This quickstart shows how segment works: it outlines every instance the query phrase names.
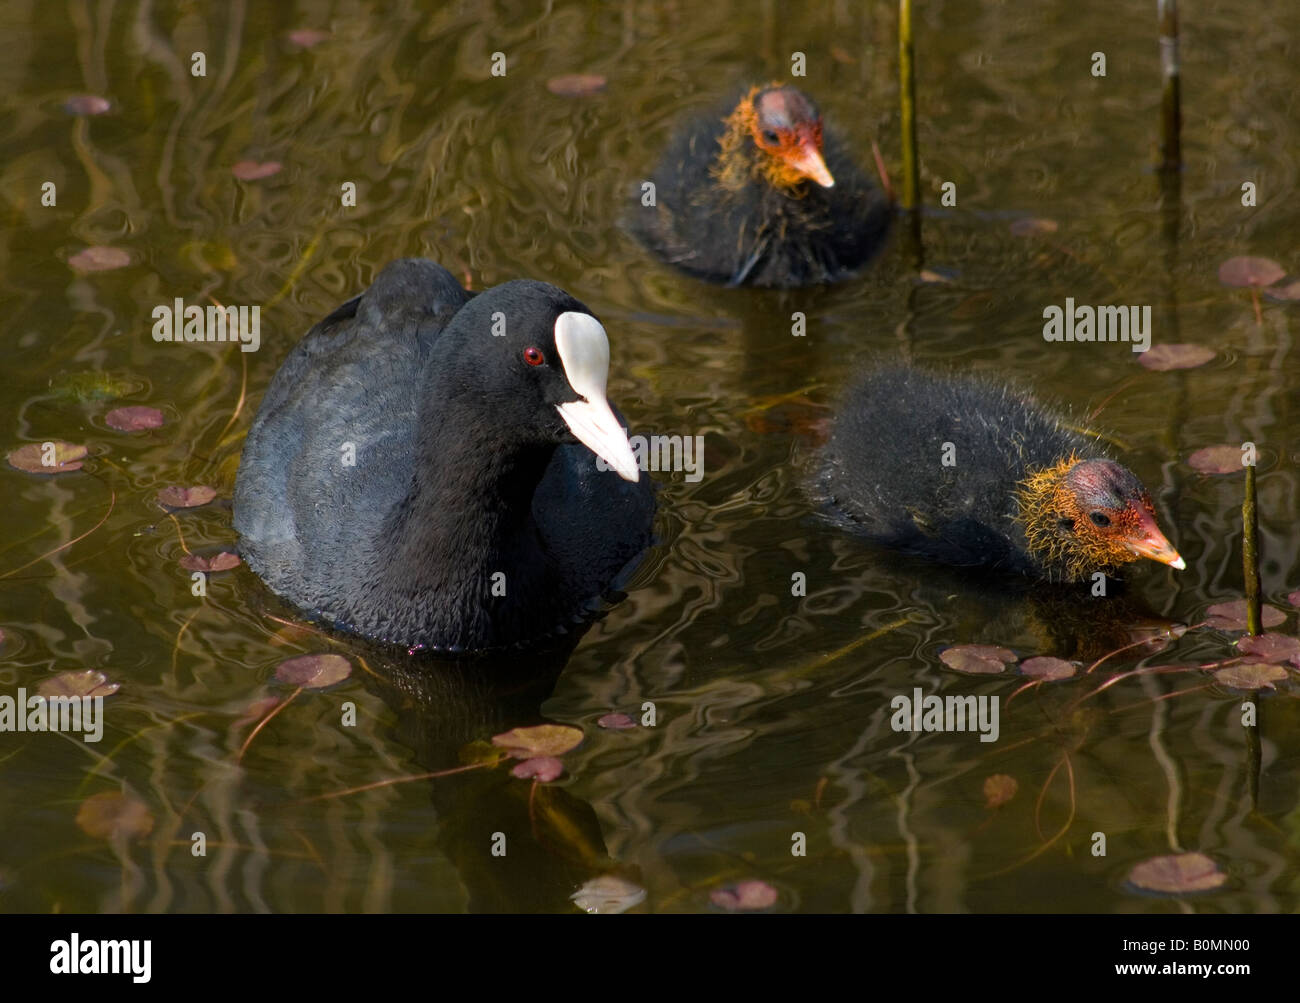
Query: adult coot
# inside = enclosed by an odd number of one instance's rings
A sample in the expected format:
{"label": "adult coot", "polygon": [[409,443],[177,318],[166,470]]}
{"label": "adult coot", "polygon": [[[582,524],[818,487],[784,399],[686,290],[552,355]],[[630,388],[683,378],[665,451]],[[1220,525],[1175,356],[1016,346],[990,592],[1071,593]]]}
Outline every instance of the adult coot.
{"label": "adult coot", "polygon": [[386,266],[368,289],[319,322],[292,351],[272,381],[248,435],[235,484],[234,519],[246,563],[279,595],[337,628],[409,647],[464,651],[503,647],[551,635],[582,618],[649,543],[654,506],[651,483],[641,478],[621,420],[605,399],[609,349],[605,330],[586,306],[552,284],[515,280],[476,295],[466,292],[446,269],[430,261],[407,258]]}
{"label": "adult coot", "polygon": [[824,132],[822,118],[814,102],[794,86],[774,84],[750,89],[726,115],[707,115],[690,122],[676,135],[652,178],[656,185],[656,206],[639,206],[630,222],[638,236],[657,256],[699,278],[735,285],[789,287],[835,281],[864,264],[881,247],[893,214],[889,202],[857,166],[834,133]]}
{"label": "adult coot", "polygon": [[870,371],[845,397],[826,448],[822,488],[832,506],[873,541],[953,565],[989,567],[1051,581],[1072,582],[1144,557],[1181,569],[1186,565],[1158,527],[1150,495],[1131,471],[1106,456],[1093,439],[1072,431],[1031,398],[997,383],[890,363]]}

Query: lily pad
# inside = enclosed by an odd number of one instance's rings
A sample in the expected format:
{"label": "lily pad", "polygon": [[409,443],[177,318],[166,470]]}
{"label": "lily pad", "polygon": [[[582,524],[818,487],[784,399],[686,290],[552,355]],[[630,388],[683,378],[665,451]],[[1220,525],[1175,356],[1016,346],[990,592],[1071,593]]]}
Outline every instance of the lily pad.
{"label": "lily pad", "polygon": [[529,727],[520,727],[492,737],[492,743],[505,750],[512,756],[519,759],[527,759],[537,757],[559,757],[577,747],[582,742],[583,734],[579,728],[554,724],[543,724]]}
{"label": "lily pad", "polygon": [[256,698],[249,703],[241,716],[231,723],[229,727],[229,731],[236,731],[254,722],[259,721],[282,702],[283,698],[275,695],[269,695]]}
{"label": "lily pad", "polygon": [[986,800],[985,809],[994,809],[1011,800],[1018,791],[1018,783],[1012,776],[1002,774],[988,776],[984,783],[983,792]]}
{"label": "lily pad", "polygon": [[1008,649],[989,645],[961,645],[951,647],[940,653],[940,660],[954,670],[970,674],[995,674],[1003,671],[1006,663],[1016,661],[1016,655]]}
{"label": "lily pad", "polygon": [[1044,218],[1030,218],[1017,219],[1011,223],[1009,227],[1011,234],[1022,237],[1054,233],[1058,231],[1059,225],[1056,221]]}
{"label": "lily pad", "polygon": [[1219,280],[1226,285],[1236,287],[1249,287],[1262,288],[1277,282],[1286,275],[1285,269],[1275,261],[1263,257],[1240,256],[1231,258],[1222,263],[1218,270]]}
{"label": "lily pad", "polygon": [[625,714],[619,713],[611,713],[603,716],[596,721],[597,725],[602,728],[613,730],[623,730],[636,728],[637,724],[632,718]]}
{"label": "lily pad", "polygon": [[87,402],[117,399],[128,395],[141,389],[142,384],[137,381],[121,379],[109,373],[98,371],[61,372],[50,380],[51,393],[62,399]]}
{"label": "lily pad", "polygon": [[1300,639],[1278,633],[1265,633],[1257,636],[1245,636],[1236,642],[1237,650],[1243,654],[1252,655],[1269,662],[1280,662],[1300,658]]}
{"label": "lily pad", "polygon": [[474,740],[459,748],[458,753],[459,764],[466,765],[495,765],[509,757],[508,753],[484,740]]}
{"label": "lily pad", "polygon": [[[1247,618],[1247,605],[1244,599],[1215,604],[1209,607],[1206,614],[1206,625],[1216,629],[1234,631],[1243,631],[1248,629]],[[1282,611],[1267,605],[1261,605],[1261,624],[1266,629],[1277,626],[1284,622],[1286,617]]]}
{"label": "lily pad", "polygon": [[567,74],[550,78],[547,82],[547,89],[553,94],[564,97],[580,97],[593,95],[605,89],[607,78],[601,75],[593,74]]}
{"label": "lily pad", "polygon": [[102,672],[94,670],[62,672],[39,683],[37,691],[43,697],[83,697],[108,696],[119,691],[120,683],[110,682]]}
{"label": "lily pad", "polygon": [[1230,474],[1244,472],[1244,466],[1242,462],[1244,454],[1240,445],[1219,444],[1200,449],[1191,454],[1187,460],[1188,465],[1201,474]]}
{"label": "lily pad", "polygon": [[1227,881],[1227,877],[1209,856],[1199,853],[1182,853],[1151,858],[1135,866],[1128,875],[1129,883],[1141,890],[1173,894],[1180,894],[1207,891],[1220,887]]}
{"label": "lily pad", "polygon": [[237,178],[244,181],[252,181],[272,176],[282,171],[282,163],[274,161],[260,162],[249,160],[243,160],[232,165],[231,172]]}
{"label": "lily pad", "polygon": [[1184,343],[1175,344],[1159,344],[1140,354],[1138,360],[1141,365],[1151,371],[1164,371],[1195,368],[1211,361],[1216,355],[1215,351],[1204,346]]}
{"label": "lily pad", "polygon": [[1285,680],[1289,674],[1283,666],[1263,663],[1248,663],[1230,666],[1217,670],[1214,674],[1215,680],[1221,684],[1232,688],[1245,690],[1276,689],[1276,683]]}
{"label": "lily pad", "polygon": [[1019,669],[1025,675],[1045,681],[1053,681],[1068,678],[1074,675],[1078,668],[1072,662],[1057,658],[1045,656],[1037,656],[1026,660],[1020,664]]}
{"label": "lily pad", "polygon": [[90,796],[81,804],[76,817],[76,824],[91,837],[107,840],[122,838],[128,840],[145,837],[153,830],[154,818],[144,803],[136,798],[117,792],[105,792]]}
{"label": "lily pad", "polygon": [[160,490],[157,495],[157,499],[160,504],[170,508],[189,508],[201,506],[210,503],[216,496],[216,490],[210,486],[202,485],[187,487],[172,485]]}
{"label": "lily pad", "polygon": [[578,908],[589,914],[617,914],[625,912],[644,901],[647,896],[646,890],[639,885],[614,875],[602,875],[588,881],[576,892],[570,898]]}
{"label": "lily pad", "polygon": [[1186,633],[1187,625],[1170,621],[1133,625],[1126,629],[1125,634],[1133,644],[1140,645],[1139,650],[1148,654],[1158,653],[1168,647],[1171,641],[1181,637]]}
{"label": "lily pad", "polygon": [[305,28],[293,30],[287,33],[286,37],[291,44],[304,49],[309,49],[331,38],[330,33],[316,29]]}
{"label": "lily pad", "polygon": [[159,428],[164,425],[164,415],[159,409],[139,405],[117,408],[105,414],[105,422],[112,428],[123,431],[135,431]]}
{"label": "lily pad", "polygon": [[[75,471],[82,468],[82,461],[88,454],[87,447],[62,441],[54,440],[46,443],[29,443],[10,452],[7,457],[8,463],[15,468],[26,472],[40,474],[54,474]],[[53,462],[46,465],[47,459]]]}
{"label": "lily pad", "polygon": [[309,689],[322,689],[336,684],[348,678],[351,673],[351,664],[345,657],[335,654],[309,654],[289,659],[279,664],[275,672],[275,678],[280,682]]}
{"label": "lily pad", "polygon": [[760,880],[748,880],[713,890],[710,895],[712,904],[728,911],[752,911],[768,909],[778,901],[778,892],[774,887]]}
{"label": "lily pad", "polygon": [[113,270],[125,267],[131,263],[131,258],[128,252],[119,248],[104,246],[90,246],[71,256],[66,263],[75,271],[85,273]]}
{"label": "lily pad", "polygon": [[564,768],[562,761],[556,757],[548,756],[541,756],[522,760],[511,769],[511,776],[522,779],[535,779],[541,782],[550,782],[562,775]]}
{"label": "lily pad", "polygon": [[107,99],[97,95],[77,95],[67,99],[64,103],[64,110],[73,115],[84,116],[93,116],[107,113],[111,108],[111,102]]}
{"label": "lily pad", "polygon": [[188,571],[217,572],[233,569],[241,564],[241,560],[238,555],[227,551],[222,551],[209,556],[193,554],[188,554],[182,557],[179,562],[180,566]]}

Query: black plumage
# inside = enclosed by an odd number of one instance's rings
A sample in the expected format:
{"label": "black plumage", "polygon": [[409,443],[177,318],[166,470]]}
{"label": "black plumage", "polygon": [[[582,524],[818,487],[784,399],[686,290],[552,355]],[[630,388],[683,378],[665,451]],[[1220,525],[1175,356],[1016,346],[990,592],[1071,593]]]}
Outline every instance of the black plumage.
{"label": "black plumage", "polygon": [[1029,395],[992,380],[936,372],[900,363],[878,366],[859,379],[841,401],[820,470],[819,491],[834,513],[874,542],[955,566],[977,566],[1054,581],[1074,581],[1145,555],[1181,569],[1183,562],[1156,527],[1149,497],[1134,473],[1107,457],[1097,441],[1071,429]]}
{"label": "black plumage", "polygon": [[[794,88],[755,88],[736,102],[690,121],[675,134],[651,178],[656,185],[656,205],[636,207],[629,223],[640,240],[660,258],[698,278],[734,285],[789,287],[838,281],[864,265],[882,246],[893,215],[889,201],[856,164],[844,141],[834,132],[823,132],[821,118],[811,100]],[[802,138],[804,149],[816,144],[833,179],[832,188],[792,174],[781,158],[797,153]],[[764,134],[767,121],[754,105],[770,92],[780,97],[779,107],[767,113],[773,127],[788,130],[789,146],[784,155],[768,155],[750,133]]]}
{"label": "black plumage", "polygon": [[[556,407],[581,399],[567,380],[556,346],[557,317],[591,312],[554,285],[515,281],[474,296],[434,262],[408,258],[388,265],[365,292],[320,321],[294,348],[271,382],[246,441],[237,478],[234,509],[242,556],[272,590],[312,615],[344,630],[402,645],[457,651],[496,648],[544,637],[583,617],[649,543],[654,504],[651,484],[643,477],[631,484],[612,470],[599,470],[592,450],[578,441]],[[543,363],[528,362],[523,352],[542,353]]]}

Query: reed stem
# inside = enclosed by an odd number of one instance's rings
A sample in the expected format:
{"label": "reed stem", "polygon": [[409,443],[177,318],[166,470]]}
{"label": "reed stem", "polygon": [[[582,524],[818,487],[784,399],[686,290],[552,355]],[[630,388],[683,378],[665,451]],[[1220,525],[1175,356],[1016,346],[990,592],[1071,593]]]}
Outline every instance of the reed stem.
{"label": "reed stem", "polygon": [[903,177],[902,207],[907,210],[916,210],[919,206],[919,166],[915,109],[916,105],[916,93],[911,0],[900,0],[899,15],[899,58]]}
{"label": "reed stem", "polygon": [[1161,160],[1160,168],[1165,171],[1177,171],[1181,169],[1181,111],[1180,86],[1179,36],[1177,0],[1157,0],[1162,77],[1162,129],[1160,153]]}
{"label": "reed stem", "polygon": [[1261,580],[1258,565],[1258,523],[1256,505],[1256,488],[1255,465],[1246,466],[1245,495],[1242,508],[1243,524],[1243,563],[1248,631],[1252,636],[1262,633]]}

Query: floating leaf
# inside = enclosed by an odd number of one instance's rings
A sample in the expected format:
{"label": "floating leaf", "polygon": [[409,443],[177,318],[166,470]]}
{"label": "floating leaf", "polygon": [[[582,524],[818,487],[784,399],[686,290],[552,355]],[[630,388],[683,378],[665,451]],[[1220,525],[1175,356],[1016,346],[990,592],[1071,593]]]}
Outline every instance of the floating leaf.
{"label": "floating leaf", "polygon": [[1216,355],[1215,351],[1204,346],[1184,343],[1155,345],[1145,352],[1139,354],[1138,362],[1150,371],[1164,371],[1195,368],[1211,361]]}
{"label": "floating leaf", "polygon": [[1219,280],[1226,285],[1236,287],[1251,287],[1260,288],[1271,285],[1286,276],[1286,271],[1276,262],[1263,257],[1240,256],[1231,258],[1222,263],[1218,270]]}
{"label": "floating leaf", "polygon": [[1018,791],[1018,783],[1013,777],[1003,774],[996,774],[988,777],[984,782],[983,791],[986,801],[985,809],[994,809],[1011,800]]}
{"label": "floating leaf", "polygon": [[119,379],[108,373],[96,371],[69,372],[61,373],[51,379],[50,386],[53,394],[61,398],[83,402],[116,399],[140,390],[143,385],[135,381]]}
{"label": "floating leaf", "polygon": [[582,742],[583,734],[579,728],[552,723],[528,727],[519,727],[492,737],[492,743],[516,758],[525,759],[544,756],[559,757],[577,747]]}
{"label": "floating leaf", "polygon": [[1214,675],[1217,682],[1236,689],[1255,690],[1264,688],[1276,689],[1275,683],[1287,679],[1287,671],[1283,666],[1261,663],[1249,663],[1229,666],[1215,671]]}
{"label": "floating leaf", "polygon": [[1003,672],[1005,663],[1016,661],[1016,655],[1008,649],[986,645],[961,645],[951,647],[940,653],[940,660],[951,668],[969,674],[993,674]]}
{"label": "floating leaf", "polygon": [[[1235,631],[1248,629],[1247,620],[1247,605],[1244,599],[1211,605],[1207,611],[1206,618],[1207,626],[1217,629]],[[1285,614],[1271,606],[1261,605],[1261,623],[1265,629],[1280,625],[1285,621]]]}
{"label": "floating leaf", "polygon": [[1220,444],[1199,449],[1190,455],[1187,460],[1188,465],[1202,474],[1230,474],[1243,472],[1244,468],[1242,461],[1244,454],[1240,445]]}
{"label": "floating leaf", "polygon": [[67,265],[77,272],[86,273],[113,270],[127,266],[132,262],[128,252],[118,248],[103,246],[90,246],[68,258]]}
{"label": "floating leaf", "polygon": [[1148,653],[1156,653],[1167,648],[1172,640],[1182,637],[1186,632],[1188,625],[1167,621],[1155,624],[1131,626],[1124,632],[1132,643],[1141,645],[1141,651]]}
{"label": "floating leaf", "polygon": [[750,911],[768,909],[778,901],[778,891],[766,882],[758,880],[750,880],[712,890],[709,898],[713,904],[728,911]]}
{"label": "floating leaf", "polygon": [[1035,235],[1055,233],[1059,228],[1058,223],[1051,219],[1030,217],[1016,220],[1011,223],[1009,229],[1013,235],[1022,237]]}
{"label": "floating leaf", "polygon": [[66,112],[74,115],[91,116],[103,114],[110,110],[111,104],[107,99],[96,95],[77,95],[66,100],[63,106]]}
{"label": "floating leaf", "polygon": [[1012,651],[1004,647],[991,645],[962,645],[957,647],[977,657],[987,658],[1005,663],[1017,662],[1017,655]]}
{"label": "floating leaf", "polygon": [[750,410],[746,416],[746,424],[756,435],[797,435],[815,449],[829,440],[832,425],[833,409],[801,397],[794,399],[787,398],[768,406],[764,406]]}
{"label": "floating leaf", "polygon": [[276,679],[286,684],[312,689],[322,689],[336,684],[348,678],[351,673],[351,664],[345,657],[335,654],[309,654],[289,659],[279,664],[275,672]]}
{"label": "floating leaf", "polygon": [[185,487],[173,485],[160,490],[156,496],[159,503],[170,508],[190,508],[205,505],[212,501],[216,496],[215,488],[204,485]]}
{"label": "floating leaf", "polygon": [[461,747],[458,753],[459,762],[463,765],[488,764],[494,765],[509,757],[508,753],[484,740],[474,740]]}
{"label": "floating leaf", "polygon": [[154,819],[144,803],[133,797],[117,792],[104,792],[89,797],[81,804],[76,817],[76,824],[90,836],[104,840],[142,838],[153,830]]}
{"label": "floating leaf", "polygon": [[607,83],[607,78],[601,75],[591,74],[568,74],[553,77],[548,80],[546,85],[548,90],[553,94],[564,97],[580,97],[593,95],[603,90]]}
{"label": "floating leaf", "polygon": [[1053,681],[1068,678],[1074,675],[1077,667],[1074,663],[1058,658],[1043,656],[1037,656],[1026,660],[1020,664],[1019,668],[1022,673],[1033,678],[1045,681]]}
{"label": "floating leaf", "polygon": [[238,179],[246,181],[256,180],[272,176],[280,172],[282,168],[282,163],[276,161],[260,162],[249,160],[243,160],[232,165],[231,170],[233,175]]}
{"label": "floating leaf", "polygon": [[301,48],[308,49],[329,39],[331,35],[327,32],[315,29],[305,28],[288,32],[286,36],[289,42]]}
{"label": "floating leaf", "polygon": [[640,886],[614,875],[602,875],[588,881],[570,897],[577,907],[590,914],[617,914],[625,912],[644,901],[647,895],[646,890]]}
{"label": "floating leaf", "polygon": [[[45,450],[46,443],[30,443],[10,452],[7,457],[9,464],[15,468],[29,473],[46,474],[54,474],[82,469],[82,461],[88,454],[87,447],[57,440],[53,440],[53,450]],[[53,463],[46,465],[43,461],[48,457]]]}
{"label": "floating leaf", "polygon": [[240,565],[241,560],[234,552],[222,551],[210,556],[188,554],[182,557],[179,562],[181,567],[189,571],[214,572],[229,570]]}
{"label": "floating leaf", "polygon": [[1141,890],[1178,894],[1206,891],[1217,888],[1226,882],[1227,877],[1209,856],[1199,853],[1182,853],[1151,858],[1135,866],[1130,872],[1128,878],[1129,883]]}
{"label": "floating leaf", "polygon": [[637,724],[632,718],[625,714],[619,713],[611,713],[605,715],[598,719],[597,724],[600,728],[615,730],[622,730],[636,728]]}
{"label": "floating leaf", "polygon": [[958,320],[968,320],[988,315],[996,302],[995,296],[986,291],[978,291],[966,297],[953,308],[951,314],[952,318]]}
{"label": "floating leaf", "polygon": [[282,702],[282,697],[273,695],[256,698],[250,702],[241,716],[230,724],[229,730],[233,732],[249,724],[260,720]]}
{"label": "floating leaf", "polygon": [[128,406],[112,410],[105,415],[105,421],[112,428],[123,431],[134,431],[159,428],[164,425],[164,415],[160,410],[146,406]]}
{"label": "floating leaf", "polygon": [[37,692],[44,697],[103,697],[119,691],[120,683],[111,683],[103,673],[96,670],[84,670],[82,671],[65,671],[40,682]]}
{"label": "floating leaf", "polygon": [[1280,662],[1294,659],[1300,655],[1300,640],[1286,635],[1274,633],[1266,633],[1256,636],[1246,636],[1235,642],[1239,652],[1257,657],[1270,662]]}
{"label": "floating leaf", "polygon": [[284,647],[289,646],[300,646],[322,635],[321,631],[306,625],[286,622],[282,624],[271,637],[268,643],[274,646]]}
{"label": "floating leaf", "polygon": [[522,779],[535,779],[541,782],[549,782],[555,780],[563,773],[564,767],[560,759],[549,756],[541,756],[523,760],[515,765],[511,771],[512,776]]}

